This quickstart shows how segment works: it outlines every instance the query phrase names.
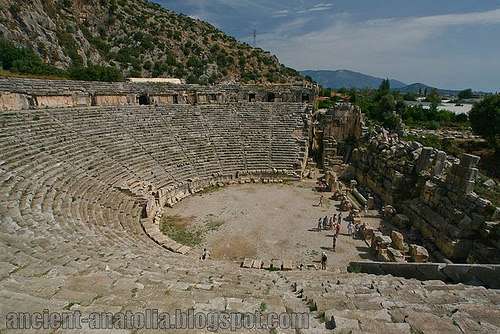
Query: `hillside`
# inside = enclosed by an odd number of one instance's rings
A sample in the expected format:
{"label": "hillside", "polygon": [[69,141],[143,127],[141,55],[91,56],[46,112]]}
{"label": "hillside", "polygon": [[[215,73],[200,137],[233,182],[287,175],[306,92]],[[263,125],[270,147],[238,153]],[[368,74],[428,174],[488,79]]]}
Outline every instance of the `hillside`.
{"label": "hillside", "polygon": [[61,69],[80,68],[92,65],[112,66],[120,70],[124,76],[163,77],[177,77],[186,79],[190,83],[212,83],[224,81],[263,82],[289,82],[301,78],[297,72],[280,64],[276,57],[260,49],[255,49],[234,39],[207,23],[174,13],[155,4],[142,0],[24,0],[20,1],[0,0],[0,36],[21,46],[26,46],[32,49],[47,63]]}
{"label": "hillside", "polygon": [[404,87],[394,88],[397,90],[404,93],[413,93],[420,94],[418,93],[425,95],[426,92],[430,92],[433,90],[437,90],[440,95],[445,96],[455,96],[460,92],[457,90],[453,90],[441,89],[433,87],[420,83],[415,83]]}
{"label": "hillside", "polygon": [[[384,79],[348,70],[338,70],[334,71],[326,70],[308,70],[300,72],[304,75],[309,76],[325,88],[332,88],[336,89],[343,88],[354,88],[358,89],[369,88],[378,88]],[[406,86],[405,83],[395,80],[390,80],[392,88],[398,88]]]}

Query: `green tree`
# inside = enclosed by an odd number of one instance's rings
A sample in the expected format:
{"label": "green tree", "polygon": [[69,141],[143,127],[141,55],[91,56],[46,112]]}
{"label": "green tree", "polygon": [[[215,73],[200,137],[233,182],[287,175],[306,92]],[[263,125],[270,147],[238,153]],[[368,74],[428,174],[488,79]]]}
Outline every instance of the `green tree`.
{"label": "green tree", "polygon": [[378,89],[378,95],[380,98],[387,95],[391,93],[391,88],[389,79],[384,79],[386,80],[383,80]]}
{"label": "green tree", "polygon": [[379,110],[381,113],[392,112],[396,109],[396,102],[393,95],[389,93],[385,95],[380,98],[378,106],[379,106]]}
{"label": "green tree", "polygon": [[69,70],[69,74],[71,78],[76,80],[97,81],[104,81],[109,82],[122,81],[123,77],[122,73],[115,67],[104,66],[94,65],[90,65],[87,67],[74,67]]}
{"label": "green tree", "polygon": [[427,96],[426,101],[431,103],[431,104],[430,108],[432,112],[436,112],[437,110],[437,108],[441,101],[441,98],[437,90],[438,89],[433,89],[429,95]]}
{"label": "green tree", "polygon": [[499,145],[500,137],[500,94],[485,97],[482,101],[475,104],[469,114],[469,117],[472,128],[475,133],[481,136],[487,141],[490,146],[494,148],[497,156],[500,155]]}
{"label": "green tree", "polygon": [[469,99],[473,97],[473,94],[472,89],[465,89],[467,90],[460,91],[458,94],[458,98],[461,99]]}

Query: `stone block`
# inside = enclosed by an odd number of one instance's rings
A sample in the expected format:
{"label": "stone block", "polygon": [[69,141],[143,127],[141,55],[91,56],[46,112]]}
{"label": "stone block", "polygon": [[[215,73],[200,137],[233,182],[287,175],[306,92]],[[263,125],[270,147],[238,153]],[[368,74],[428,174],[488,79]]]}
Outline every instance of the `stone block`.
{"label": "stone block", "polygon": [[271,261],[269,260],[263,260],[262,263],[262,269],[268,270],[271,269]]}
{"label": "stone block", "polygon": [[391,222],[395,225],[399,227],[405,227],[409,226],[410,220],[406,215],[401,214],[397,214],[392,218]]}
{"label": "stone block", "polygon": [[351,272],[357,273],[361,272],[366,273],[380,275],[384,274],[384,271],[380,268],[380,263],[374,262],[366,262],[360,261],[358,262],[350,262],[348,267],[348,271]]}
{"label": "stone block", "polygon": [[242,264],[242,267],[245,268],[252,268],[253,260],[254,259],[246,258],[245,258]]}
{"label": "stone block", "polygon": [[387,248],[381,248],[377,249],[377,260],[383,262],[391,262],[391,260],[389,256]]}
{"label": "stone block", "polygon": [[403,235],[399,232],[395,231],[392,231],[391,234],[392,245],[396,250],[403,251],[405,250],[405,246],[404,239]]}
{"label": "stone block", "polygon": [[274,259],[271,261],[272,269],[278,270],[282,270],[283,265],[283,261],[278,259]]}
{"label": "stone block", "polygon": [[295,265],[293,260],[288,259],[284,259],[286,260],[283,260],[283,265],[282,267],[284,271],[287,271],[295,269]]}
{"label": "stone block", "polygon": [[262,260],[256,259],[258,260],[254,260],[252,264],[252,268],[255,269],[261,269],[262,267]]}
{"label": "stone block", "polygon": [[428,261],[429,257],[429,255],[427,249],[422,246],[416,245],[417,244],[413,244],[411,245],[410,246],[410,255],[413,262],[420,263],[424,263]]}
{"label": "stone block", "polygon": [[325,313],[325,324],[327,329],[335,329],[335,332],[341,333],[346,332],[346,333],[354,331],[360,331],[359,322],[357,319],[353,319],[345,318],[338,316],[336,310],[326,310]]}
{"label": "stone block", "polygon": [[391,262],[406,262],[405,257],[400,251],[391,247],[387,248],[387,254]]}
{"label": "stone block", "polygon": [[447,265],[440,263],[421,263],[417,264],[414,264],[416,269],[416,275],[414,278],[422,280],[437,280],[446,281],[446,276],[440,271]]}

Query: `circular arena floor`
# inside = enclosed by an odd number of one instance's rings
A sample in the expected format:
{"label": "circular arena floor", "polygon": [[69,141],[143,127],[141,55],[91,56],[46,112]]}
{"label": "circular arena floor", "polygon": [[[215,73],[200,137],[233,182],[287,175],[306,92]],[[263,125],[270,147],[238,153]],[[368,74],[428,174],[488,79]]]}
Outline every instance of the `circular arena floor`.
{"label": "circular arena floor", "polygon": [[[205,246],[210,251],[213,260],[241,260],[246,257],[257,259],[289,259],[298,263],[313,264],[318,262],[321,252],[325,251],[329,256],[329,268],[346,269],[348,262],[367,258],[367,247],[363,241],[353,239],[347,235],[346,221],[342,224],[341,235],[337,242],[336,252],[332,251],[332,231],[317,231],[317,222],[319,217],[330,216],[339,212],[337,207],[338,203],[327,199],[331,194],[325,193],[322,207],[317,206],[320,194],[313,191],[314,181],[304,181],[288,184],[247,184],[231,186],[209,193],[189,197],[174,207],[164,211],[163,216],[174,216],[186,222],[190,230],[202,229],[208,230],[202,243],[198,245],[195,253],[200,254]],[[215,224],[217,228],[206,228],[211,224]]]}

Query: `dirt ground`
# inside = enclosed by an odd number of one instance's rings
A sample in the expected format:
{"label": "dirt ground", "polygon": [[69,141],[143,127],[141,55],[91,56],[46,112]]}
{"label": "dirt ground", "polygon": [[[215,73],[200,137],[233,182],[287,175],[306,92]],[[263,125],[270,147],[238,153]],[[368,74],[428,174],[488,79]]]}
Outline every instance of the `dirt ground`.
{"label": "dirt ground", "polygon": [[[343,222],[340,236],[337,241],[336,253],[332,251],[332,231],[317,231],[318,218],[339,213],[337,206],[340,203],[329,200],[331,193],[324,193],[323,207],[316,206],[319,201],[320,194],[314,190],[314,182],[309,180],[290,184],[247,184],[230,186],[214,192],[190,197],[170,209],[166,209],[163,214],[185,218],[191,220],[190,229],[207,229],[203,243],[198,246],[195,253],[200,254],[204,246],[210,251],[212,259],[237,261],[247,257],[258,259],[290,259],[298,263],[319,265],[320,254],[324,251],[328,254],[328,262],[330,269],[345,270],[350,261],[369,259],[368,248],[364,241],[354,239],[347,235],[347,223]],[[376,227],[378,221],[371,219],[369,224]],[[343,213],[344,218],[348,215]]]}

